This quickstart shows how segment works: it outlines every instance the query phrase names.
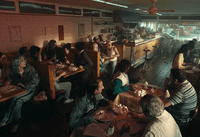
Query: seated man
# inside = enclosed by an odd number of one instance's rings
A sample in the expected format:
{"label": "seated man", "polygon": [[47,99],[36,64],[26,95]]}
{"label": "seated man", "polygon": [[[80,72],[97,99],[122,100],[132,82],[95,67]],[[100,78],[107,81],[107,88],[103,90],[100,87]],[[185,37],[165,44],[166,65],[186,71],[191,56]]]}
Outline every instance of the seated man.
{"label": "seated man", "polygon": [[19,50],[20,55],[24,55],[22,56],[27,57],[29,56],[28,49],[27,47],[21,47]]}
{"label": "seated man", "polygon": [[[60,74],[57,76],[56,77],[55,71],[55,67],[54,69],[54,82],[55,88],[56,90],[60,90],[62,89],[66,91],[64,97],[65,100],[64,103],[68,103],[73,102],[73,99],[69,99],[70,94],[71,90],[71,83],[69,82],[59,82],[60,77],[64,76],[65,74],[66,76],[66,72],[65,71]],[[53,63],[53,61],[56,57],[56,51],[51,49],[49,51],[48,49],[46,54],[47,58],[44,62],[49,63]],[[58,98],[59,101],[61,98]]]}
{"label": "seated man", "polygon": [[35,61],[39,61],[39,57],[40,49],[38,46],[33,46],[35,45],[31,46],[29,50],[30,50],[30,58]]}
{"label": "seated man", "polygon": [[[197,95],[195,90],[189,81],[187,81],[184,71],[179,69],[171,69],[170,80],[167,77],[164,84],[166,89],[168,89],[170,93],[170,97],[166,100],[163,100],[165,108],[166,107],[167,107],[166,110],[172,115],[179,126],[182,126],[187,125],[190,120],[191,116],[190,115],[191,111],[194,111],[197,105]],[[171,81],[171,83],[169,86],[169,81]]]}
{"label": "seated man", "polygon": [[142,136],[143,137],[182,137],[178,126],[172,116],[165,110],[164,109],[164,105],[162,101],[157,96],[149,94],[147,94],[140,100],[140,104],[143,110],[144,115],[146,116],[149,121],[146,127]]}
{"label": "seated man", "polygon": [[[69,124],[71,128],[83,127],[89,125],[87,124],[91,124],[95,119],[99,119],[98,120],[102,117],[102,115],[88,116],[85,115],[91,110],[93,109],[98,105],[96,104],[100,104],[100,106],[104,106],[108,105],[108,101],[103,97],[101,93],[104,88],[102,80],[98,79],[95,79],[90,85],[85,94],[82,94],[75,102],[73,109],[71,113]],[[103,102],[105,103],[102,103]]]}

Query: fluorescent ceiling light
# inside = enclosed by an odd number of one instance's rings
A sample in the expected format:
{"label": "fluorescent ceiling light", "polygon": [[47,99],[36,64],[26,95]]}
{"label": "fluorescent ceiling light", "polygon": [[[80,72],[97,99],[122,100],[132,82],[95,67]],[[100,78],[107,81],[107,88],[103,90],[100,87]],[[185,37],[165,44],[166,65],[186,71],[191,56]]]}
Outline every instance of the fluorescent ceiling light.
{"label": "fluorescent ceiling light", "polygon": [[128,6],[126,6],[114,3],[110,2],[107,2],[102,0],[93,0],[91,1],[98,2],[106,4],[120,7],[124,8],[128,8]]}
{"label": "fluorescent ceiling light", "polygon": [[135,10],[142,10],[140,8],[136,8]]}
{"label": "fluorescent ceiling light", "polygon": [[162,14],[160,13],[156,13],[157,15],[162,16]]}

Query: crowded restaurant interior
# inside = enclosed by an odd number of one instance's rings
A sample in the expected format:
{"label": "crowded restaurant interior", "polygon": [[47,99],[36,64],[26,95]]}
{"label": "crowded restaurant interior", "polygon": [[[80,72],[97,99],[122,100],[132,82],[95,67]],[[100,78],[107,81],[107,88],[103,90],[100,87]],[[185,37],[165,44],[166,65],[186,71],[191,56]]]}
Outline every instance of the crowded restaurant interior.
{"label": "crowded restaurant interior", "polygon": [[4,0],[0,0],[0,7],[0,110],[0,137],[41,137],[45,136],[54,137],[170,137],[200,137],[198,129],[200,125],[200,115],[198,111],[200,84],[200,0],[121,0]]}

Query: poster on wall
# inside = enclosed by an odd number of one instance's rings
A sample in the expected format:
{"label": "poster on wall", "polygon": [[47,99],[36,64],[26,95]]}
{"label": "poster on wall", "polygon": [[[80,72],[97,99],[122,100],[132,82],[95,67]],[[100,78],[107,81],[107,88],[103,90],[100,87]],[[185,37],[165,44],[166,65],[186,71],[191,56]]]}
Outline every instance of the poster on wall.
{"label": "poster on wall", "polygon": [[22,41],[21,32],[20,26],[9,26],[8,29],[9,27],[10,40],[11,42]]}
{"label": "poster on wall", "polygon": [[78,37],[85,36],[85,24],[84,23],[80,23],[79,25],[78,23]]}

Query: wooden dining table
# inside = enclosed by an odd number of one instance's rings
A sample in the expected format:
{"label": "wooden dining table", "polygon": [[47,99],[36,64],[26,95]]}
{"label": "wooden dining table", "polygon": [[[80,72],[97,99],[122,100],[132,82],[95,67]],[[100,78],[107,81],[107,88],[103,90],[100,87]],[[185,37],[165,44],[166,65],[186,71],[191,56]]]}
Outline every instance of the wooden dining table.
{"label": "wooden dining table", "polygon": [[79,73],[84,71],[84,69],[81,69],[75,66],[63,65],[60,66],[62,67],[57,67],[56,72],[57,76],[58,75],[63,72],[65,71],[66,73],[66,75],[62,76],[65,78]]}
{"label": "wooden dining table", "polygon": [[[129,110],[137,113],[141,113],[143,112],[141,106],[139,105],[140,99],[141,101],[142,96],[137,96],[139,95],[135,94],[133,90],[128,90],[130,91],[120,93],[118,94],[113,102],[115,104],[121,104],[127,106]],[[154,94],[160,97],[161,98],[163,98],[163,95],[165,91],[165,89],[160,87],[157,87],[153,85],[147,87],[149,88],[144,90],[148,93],[146,94]],[[140,86],[142,89],[143,87],[143,83],[136,83],[138,84],[134,84]],[[151,92],[152,87],[154,89],[154,93]]]}
{"label": "wooden dining table", "polygon": [[5,90],[2,89],[6,87],[1,87],[0,90],[0,102],[2,102],[12,98],[19,95],[23,94],[27,92],[28,91],[19,87],[15,86],[13,89],[5,91],[7,90],[3,89]]}
{"label": "wooden dining table", "polygon": [[[111,108],[107,107],[101,107],[95,111],[91,114],[89,114],[90,116],[95,114],[101,110],[107,110],[114,114],[113,119],[112,119],[109,121],[102,121],[96,120],[92,123],[91,124],[86,126],[87,127],[81,127],[74,129],[70,137],[89,137],[93,136],[100,137],[121,137],[125,132],[129,132],[130,131],[119,130],[119,124],[123,123],[136,124],[136,126],[140,126],[139,127],[135,133],[129,135],[132,137],[140,137],[142,134],[147,124],[147,121],[142,120],[137,117],[133,114],[137,114],[136,113],[129,111],[128,114],[122,115],[115,115]],[[110,124],[112,124],[114,128],[114,132],[112,135],[108,135],[107,132]],[[129,126],[133,126],[135,125],[131,125]]]}

